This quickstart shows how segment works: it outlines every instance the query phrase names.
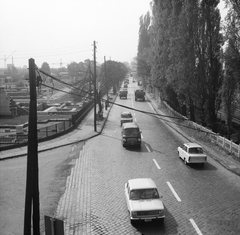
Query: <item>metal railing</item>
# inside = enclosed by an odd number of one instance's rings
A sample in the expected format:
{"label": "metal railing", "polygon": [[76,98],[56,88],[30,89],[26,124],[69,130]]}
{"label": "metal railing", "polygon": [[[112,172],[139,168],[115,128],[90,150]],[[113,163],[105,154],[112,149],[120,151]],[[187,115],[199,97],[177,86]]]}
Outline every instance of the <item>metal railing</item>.
{"label": "metal railing", "polygon": [[191,121],[186,117],[177,112],[170,107],[167,103],[163,101],[162,103],[166,109],[172,116],[182,118],[180,119],[182,120],[177,122],[181,122],[182,126],[187,126],[193,128],[193,129],[202,131],[202,135],[204,135],[204,138],[209,138],[211,142],[215,143],[216,144],[225,150],[237,157],[240,162],[240,145],[236,144],[232,141],[225,138],[221,136],[217,133],[215,133],[209,129],[198,124],[192,121]]}

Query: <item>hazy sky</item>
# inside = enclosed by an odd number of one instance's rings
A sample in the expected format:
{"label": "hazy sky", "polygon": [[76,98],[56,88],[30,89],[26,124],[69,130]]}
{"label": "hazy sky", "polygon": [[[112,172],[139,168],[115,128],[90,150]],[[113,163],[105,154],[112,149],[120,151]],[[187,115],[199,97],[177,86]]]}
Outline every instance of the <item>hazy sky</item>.
{"label": "hazy sky", "polygon": [[43,62],[47,62],[51,67],[59,67],[60,61],[65,65],[73,61],[78,62],[88,59],[93,59],[93,41],[96,41],[97,50],[96,53],[97,62],[103,63],[105,55],[107,60],[110,59],[121,62],[131,62],[137,53],[139,22],[139,17],[147,12],[150,8],[150,4],[151,0],[0,0],[0,68],[4,68],[5,64],[11,64],[13,57],[13,62],[16,67],[28,66],[28,58],[34,58],[37,66],[41,67]]}

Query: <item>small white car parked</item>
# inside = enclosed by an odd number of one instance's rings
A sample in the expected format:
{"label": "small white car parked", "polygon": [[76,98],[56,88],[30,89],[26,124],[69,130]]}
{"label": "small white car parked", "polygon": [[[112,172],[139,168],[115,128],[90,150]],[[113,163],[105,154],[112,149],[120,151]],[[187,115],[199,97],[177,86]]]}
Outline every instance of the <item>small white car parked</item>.
{"label": "small white car parked", "polygon": [[180,159],[181,157],[185,164],[197,163],[201,163],[203,165],[206,161],[207,163],[207,157],[205,153],[204,153],[202,148],[199,144],[195,143],[184,143],[183,145],[178,147],[178,154]]}
{"label": "small white car parked", "polygon": [[161,200],[162,196],[159,196],[159,194],[155,183],[152,179],[148,178],[139,178],[135,179],[130,179],[125,185],[125,194],[126,200],[131,222],[137,221],[141,220],[146,222],[156,220],[161,220],[162,223],[165,217],[164,208],[163,202]]}

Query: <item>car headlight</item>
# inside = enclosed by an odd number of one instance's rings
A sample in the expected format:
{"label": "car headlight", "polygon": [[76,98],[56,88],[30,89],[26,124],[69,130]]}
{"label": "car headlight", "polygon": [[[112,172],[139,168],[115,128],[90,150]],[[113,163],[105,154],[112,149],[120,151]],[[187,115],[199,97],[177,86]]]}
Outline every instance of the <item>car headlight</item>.
{"label": "car headlight", "polygon": [[132,217],[136,217],[137,216],[137,212],[136,211],[132,211]]}
{"label": "car headlight", "polygon": [[141,140],[141,138],[138,138],[139,143]]}

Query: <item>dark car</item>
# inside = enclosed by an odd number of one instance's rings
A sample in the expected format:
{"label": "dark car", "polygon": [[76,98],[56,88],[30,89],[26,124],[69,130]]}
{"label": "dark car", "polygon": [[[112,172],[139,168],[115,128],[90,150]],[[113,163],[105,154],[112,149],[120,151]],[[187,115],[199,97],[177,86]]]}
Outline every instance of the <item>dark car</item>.
{"label": "dark car", "polygon": [[138,125],[136,123],[132,122],[127,122],[129,123],[123,123],[122,128],[122,143],[123,147],[128,146],[136,146],[141,147],[141,132]]}
{"label": "dark car", "polygon": [[121,90],[119,93],[119,95],[120,99],[124,98],[127,99],[128,91],[126,90]]}

